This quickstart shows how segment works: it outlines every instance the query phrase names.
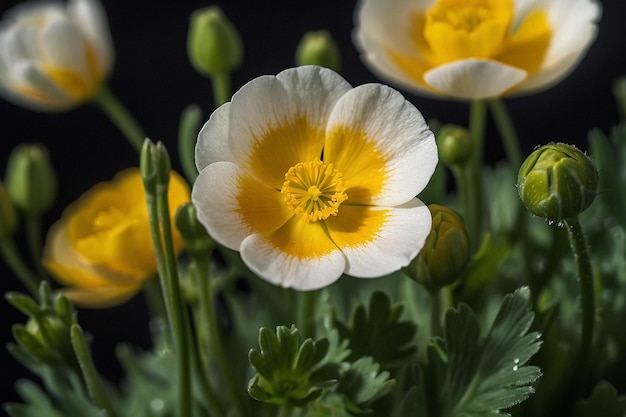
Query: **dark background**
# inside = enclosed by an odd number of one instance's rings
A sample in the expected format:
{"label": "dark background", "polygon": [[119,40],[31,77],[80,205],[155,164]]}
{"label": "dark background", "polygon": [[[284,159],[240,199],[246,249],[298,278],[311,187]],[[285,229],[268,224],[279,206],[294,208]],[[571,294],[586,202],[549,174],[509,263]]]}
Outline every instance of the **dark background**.
{"label": "dark background", "polygon": [[[261,74],[275,74],[293,65],[293,54],[299,39],[308,30],[328,29],[339,44],[343,57],[342,75],[353,85],[385,81],[376,79],[361,62],[352,42],[354,0],[278,1],[262,1],[224,0],[220,2],[184,0],[162,2],[143,0],[104,0],[116,51],[116,65],[109,81],[110,88],[127,106],[152,139],[163,141],[170,151],[176,168],[176,138],[180,113],[185,106],[194,102],[203,107],[205,120],[212,110],[212,98],[209,81],[195,73],[188,61],[185,47],[189,15],[193,10],[216,3],[240,30],[245,46],[245,60],[242,68],[233,75],[233,89]],[[522,98],[506,100],[526,155],[536,146],[551,141],[569,142],[585,148],[587,131],[597,126],[606,131],[618,120],[611,89],[612,81],[626,72],[626,3],[622,0],[605,0],[598,38],[574,73],[558,85],[545,92]],[[89,105],[59,114],[38,113],[23,109],[0,99],[0,173],[4,170],[9,152],[17,144],[23,142],[41,142],[47,146],[57,170],[60,186],[57,205],[44,219],[45,228],[61,216],[62,209],[97,182],[111,179],[120,169],[137,164],[137,156],[118,131],[99,110]],[[149,341],[143,298],[137,297],[123,306],[104,310],[80,310],[79,317],[85,328],[94,335],[93,348],[97,363],[105,375],[115,378],[120,374],[114,358],[114,345],[123,341],[147,348]],[[22,322],[23,318],[4,299],[0,300],[0,403],[18,400],[11,387],[16,378],[29,374],[8,356],[4,347],[12,339],[10,328],[14,322]],[[427,99],[404,92],[426,117],[462,124],[467,124],[467,104]],[[502,147],[494,129],[490,123],[486,143],[486,160],[492,163],[504,157]],[[0,259],[0,293],[23,290]],[[0,0],[0,13],[19,2]]]}

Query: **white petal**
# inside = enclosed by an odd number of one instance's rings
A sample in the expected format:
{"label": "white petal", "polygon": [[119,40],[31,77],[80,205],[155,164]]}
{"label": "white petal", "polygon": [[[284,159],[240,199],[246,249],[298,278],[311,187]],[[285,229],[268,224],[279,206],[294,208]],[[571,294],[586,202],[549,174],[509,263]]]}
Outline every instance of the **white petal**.
{"label": "white petal", "polygon": [[230,103],[225,103],[215,110],[211,115],[209,119],[204,125],[199,133],[195,149],[195,156],[196,166],[199,172],[210,164],[219,161],[224,161],[235,162],[235,158],[230,150],[228,141],[229,123],[229,115]]}
{"label": "white petal", "polygon": [[352,276],[363,278],[373,278],[389,274],[409,264],[412,259],[419,253],[431,229],[432,219],[429,209],[418,199],[414,199],[401,206],[390,208],[379,208],[389,213],[382,229],[374,240],[361,246],[342,248],[342,252],[346,255],[347,263],[345,273]]}
{"label": "white petal", "polygon": [[73,22],[66,18],[60,18],[50,21],[40,33],[38,39],[41,50],[42,63],[56,67],[71,70],[81,75],[84,80],[91,80],[91,75],[86,54],[86,46],[85,41],[80,30]]}
{"label": "white petal", "polygon": [[326,286],[337,280],[343,273],[346,261],[344,255],[338,250],[319,258],[307,259],[291,256],[276,249],[260,236],[255,234],[248,237],[241,243],[241,255],[244,262],[256,275],[275,285],[292,288],[298,290],[305,291],[318,289]]}
{"label": "white petal", "polygon": [[370,70],[383,79],[387,79],[407,90],[414,91],[419,94],[434,97],[440,97],[424,86],[419,85],[402,71],[398,67],[390,58],[388,52],[389,48],[408,56],[420,57],[420,51],[414,47],[409,31],[411,13],[425,11],[437,0],[397,0],[389,1],[365,0],[360,2],[355,15],[355,30],[352,36],[356,47],[361,52],[363,61],[367,63]]}
{"label": "white petal", "polygon": [[97,56],[97,62],[101,75],[106,75],[112,68],[114,57],[113,43],[105,11],[101,4],[96,0],[72,0],[68,6],[68,12],[80,29]]}
{"label": "white petal", "polygon": [[[62,90],[43,73],[29,61],[22,61],[10,67],[10,78],[3,87],[7,96],[13,101],[28,108],[47,111],[63,110],[73,106],[77,103],[68,97]],[[41,99],[25,95],[15,88],[23,88],[26,87],[37,91],[47,98]]]}
{"label": "white petal", "polygon": [[453,97],[465,99],[477,99],[498,97],[521,82],[526,78],[526,71],[493,61],[476,59],[466,59],[437,67],[425,73],[424,78],[427,84],[438,90],[443,94]]}
{"label": "white petal", "polygon": [[[251,81],[242,87],[232,98],[229,130],[231,150],[240,164],[246,166],[255,142],[269,129],[282,125],[300,115],[306,115],[312,124],[324,126],[328,116],[338,98],[351,88],[341,76],[330,70],[314,66],[304,66],[287,70],[275,76],[262,76]],[[287,161],[288,167],[302,161]]]}
{"label": "white petal", "polygon": [[238,181],[241,171],[235,164],[228,162],[216,162],[201,170],[193,186],[191,199],[196,207],[199,221],[203,224],[209,234],[219,243],[233,250],[239,250],[241,243],[251,232],[237,211],[238,205],[237,199]]}
{"label": "white petal", "polygon": [[[387,86],[380,84],[367,84],[355,88],[343,96],[337,103],[329,120],[327,130],[331,131],[337,127],[345,126],[357,132],[364,133],[368,141],[375,142],[375,148],[384,155],[387,161],[383,188],[380,194],[372,197],[372,205],[394,206],[405,203],[413,198],[424,189],[432,176],[438,160],[438,155],[433,133],[429,129],[421,113],[398,92]],[[333,147],[342,145],[327,144],[324,158],[333,163]],[[359,151],[359,141],[355,141],[355,153]]]}

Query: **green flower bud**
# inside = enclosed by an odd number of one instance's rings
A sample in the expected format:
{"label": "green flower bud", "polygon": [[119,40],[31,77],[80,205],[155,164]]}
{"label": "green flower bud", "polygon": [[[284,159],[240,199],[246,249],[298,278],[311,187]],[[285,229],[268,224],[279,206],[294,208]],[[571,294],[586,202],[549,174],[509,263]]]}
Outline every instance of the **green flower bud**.
{"label": "green flower bud", "polygon": [[462,166],[468,161],[471,156],[473,146],[470,134],[465,128],[456,125],[448,124],[442,127],[436,136],[436,140],[439,152],[440,159],[448,166]]}
{"label": "green flower bud", "polygon": [[28,214],[41,214],[50,209],[54,202],[57,190],[57,184],[56,175],[48,156],[46,148],[38,144],[32,145],[19,145],[12,152],[8,161],[5,182],[11,199],[15,207]]}
{"label": "green flower bud", "polygon": [[190,202],[179,207],[176,214],[175,223],[182,237],[185,250],[193,256],[200,256],[208,254],[214,245],[212,240],[204,228],[197,219],[197,214],[195,206]]}
{"label": "green flower bud", "polygon": [[30,318],[25,327],[26,331],[37,341],[41,349],[39,359],[51,365],[74,364],[74,352],[71,344],[70,331],[70,326],[50,311],[44,313]]}
{"label": "green flower bud", "polygon": [[297,66],[306,65],[319,65],[333,70],[339,73],[341,66],[341,56],[339,48],[328,31],[323,30],[321,31],[312,31],[305,33],[296,50],[295,58],[295,62]]}
{"label": "green flower bud", "polygon": [[11,201],[8,193],[2,182],[0,182],[0,240],[11,236],[15,230],[17,226],[17,216],[15,210]]}
{"label": "green flower bud", "polygon": [[469,260],[469,242],[467,232],[459,215],[449,208],[432,203],[429,207],[432,217],[432,226],[431,231],[422,249],[418,255],[407,268],[410,277],[416,281],[430,288],[442,287],[450,284],[458,278]]}
{"label": "green flower bud", "polygon": [[191,14],[187,45],[188,53],[191,63],[199,73],[209,76],[231,72],[240,66],[243,58],[243,45],[239,33],[229,20],[224,16],[220,8],[212,6],[197,10]]}
{"label": "green flower bud", "polygon": [[552,143],[536,149],[524,162],[519,170],[517,184],[519,195],[524,204],[533,214],[551,221],[559,221],[574,217],[585,210],[594,200],[598,183],[598,173],[592,161],[582,152],[573,146],[561,143]]}

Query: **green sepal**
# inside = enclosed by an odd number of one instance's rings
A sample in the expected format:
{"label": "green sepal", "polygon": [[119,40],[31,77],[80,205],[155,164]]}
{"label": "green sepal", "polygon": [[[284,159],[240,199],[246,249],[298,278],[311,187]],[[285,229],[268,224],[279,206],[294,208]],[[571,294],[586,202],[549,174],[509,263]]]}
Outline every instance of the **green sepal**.
{"label": "green sepal", "polygon": [[580,400],[575,404],[573,417],[595,417],[599,416],[606,417],[622,417],[626,415],[626,396],[623,395],[619,396],[615,388],[608,381],[601,381],[593,390],[589,399]]}

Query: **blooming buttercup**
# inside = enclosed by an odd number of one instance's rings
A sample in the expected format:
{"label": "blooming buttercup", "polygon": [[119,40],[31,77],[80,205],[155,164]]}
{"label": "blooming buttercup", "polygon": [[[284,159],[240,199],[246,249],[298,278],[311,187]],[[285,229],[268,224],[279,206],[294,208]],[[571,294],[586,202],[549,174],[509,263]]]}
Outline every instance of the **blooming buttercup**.
{"label": "blooming buttercup", "polygon": [[355,43],[362,52],[366,63],[379,75],[417,93],[468,99],[492,98],[510,94],[526,94],[545,89],[561,80],[572,71],[596,36],[601,7],[595,0],[361,0],[356,15]]}
{"label": "blooming buttercup", "polygon": [[[131,168],[120,172],[111,182],[103,182],[93,187],[65,210],[61,219],[53,225],[48,233],[44,256],[44,264],[60,283],[65,285],[63,292],[70,300],[79,305],[100,308],[120,304],[135,295],[147,280],[155,275],[157,267],[150,231],[146,200],[139,168]],[[189,201],[190,191],[185,181],[177,173],[171,173],[168,197],[172,222],[177,207]],[[177,253],[181,251],[182,243],[179,233],[173,228],[173,242]]]}
{"label": "blooming buttercup", "polygon": [[197,207],[199,219],[214,239],[228,248],[240,251],[242,259],[253,272],[271,283],[300,290],[311,290],[329,285],[344,273],[361,278],[384,276],[406,265],[417,255],[430,231],[431,217],[428,209],[416,196],[427,184],[437,163],[437,151],[433,135],[418,110],[393,89],[379,84],[368,84],[353,88],[340,76],[331,70],[316,66],[303,66],[283,71],[276,76],[262,76],[247,83],[232,97],[232,101],[218,108],[201,130],[196,148],[196,163],[200,172],[192,190],[192,200]]}
{"label": "blooming buttercup", "polygon": [[113,65],[113,50],[111,37],[105,13],[100,3],[96,0],[69,0],[67,7],[59,3],[44,3],[22,4],[9,11],[0,24],[0,94],[16,103],[35,110],[54,111],[66,110],[77,105],[94,96],[99,91],[103,81],[110,72]]}

